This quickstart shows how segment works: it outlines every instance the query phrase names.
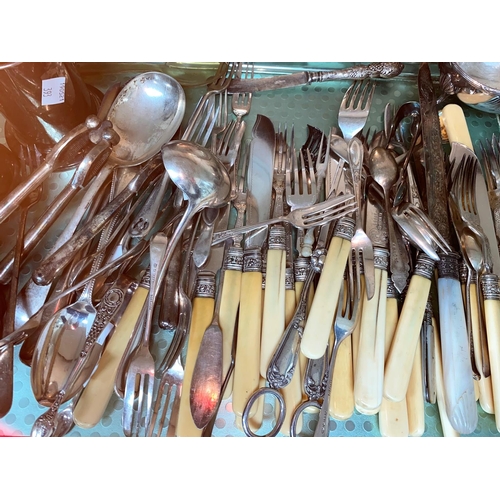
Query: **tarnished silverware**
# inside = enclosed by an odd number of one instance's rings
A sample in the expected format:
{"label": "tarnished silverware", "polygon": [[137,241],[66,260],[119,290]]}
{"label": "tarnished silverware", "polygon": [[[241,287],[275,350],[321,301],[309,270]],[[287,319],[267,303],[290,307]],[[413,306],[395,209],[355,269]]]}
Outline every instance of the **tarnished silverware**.
{"label": "tarnished silverware", "polygon": [[341,218],[357,210],[357,206],[353,195],[348,194],[330,198],[323,202],[315,204],[309,208],[293,210],[287,215],[245,226],[241,228],[218,232],[213,235],[212,245],[218,244],[239,234],[244,234],[250,231],[282,222],[288,222],[298,228],[302,228],[306,229],[319,226]]}
{"label": "tarnished silverware", "polygon": [[282,75],[273,77],[256,79],[249,80],[245,79],[236,79],[230,83],[228,88],[229,92],[256,92],[280,89],[329,81],[340,80],[362,80],[366,78],[392,78],[400,74],[404,67],[403,63],[383,63],[372,63],[366,66],[355,66],[348,68],[328,71],[310,72],[306,71],[288,75]]}
{"label": "tarnished silverware", "polygon": [[161,266],[168,247],[168,240],[166,235],[160,232],[153,237],[150,243],[150,272],[151,278],[147,304],[147,310],[140,341],[136,350],[132,354],[127,366],[124,399],[124,406],[122,418],[122,424],[125,437],[138,436],[142,426],[147,429],[151,415],[154,385],[155,362],[150,350],[149,342],[151,334],[155,304],[161,277]]}

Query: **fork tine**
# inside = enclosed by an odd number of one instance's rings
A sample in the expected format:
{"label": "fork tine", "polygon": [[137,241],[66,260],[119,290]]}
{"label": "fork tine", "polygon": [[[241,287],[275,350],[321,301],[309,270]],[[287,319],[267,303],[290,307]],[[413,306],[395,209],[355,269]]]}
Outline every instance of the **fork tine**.
{"label": "fork tine", "polygon": [[344,98],[341,103],[341,107],[349,109],[353,107],[353,103],[355,102],[361,87],[361,81],[355,81],[348,89],[345,94]]}
{"label": "fork tine", "polygon": [[309,165],[308,172],[309,175],[308,192],[312,194],[316,192],[317,191],[316,182],[316,178],[313,166],[312,156],[310,151],[308,148],[307,153]]}
{"label": "fork tine", "polygon": [[[373,80],[368,80],[363,90],[363,92],[359,102],[360,106],[362,105],[364,100],[364,106],[360,109],[365,109],[370,108],[374,93],[375,92],[376,84]],[[366,100],[364,99],[366,94]],[[369,93],[368,91],[369,88]]]}

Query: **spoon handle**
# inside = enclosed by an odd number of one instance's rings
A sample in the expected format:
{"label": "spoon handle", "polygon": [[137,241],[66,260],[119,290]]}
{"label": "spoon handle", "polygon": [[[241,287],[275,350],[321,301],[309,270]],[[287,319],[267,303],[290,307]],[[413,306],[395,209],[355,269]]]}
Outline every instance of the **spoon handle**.
{"label": "spoon handle", "polygon": [[28,179],[17,186],[0,204],[0,224],[4,222],[17,208],[22,200],[27,196],[30,191],[38,187],[50,174],[53,170],[56,163],[64,150],[80,136],[89,130],[95,124],[87,118],[87,123],[78,125],[61,139],[52,149],[41,166],[32,173]]}
{"label": "spoon handle", "polygon": [[71,238],[36,269],[33,274],[32,279],[39,285],[48,285],[58,273],[72,260],[75,252],[79,250],[96,236],[110,220],[112,216],[118,212],[132,197],[140,188],[147,178],[152,174],[152,170],[159,168],[153,161],[144,166],[140,171],[124,190],[119,193],[107,206],[86,224]]}
{"label": "spoon handle", "polygon": [[399,292],[402,293],[406,286],[410,268],[408,254],[403,246],[402,237],[396,233],[395,223],[391,215],[391,209],[388,192],[384,195],[385,201],[385,206],[387,217],[387,224],[389,240],[390,254],[390,268],[392,281]]}

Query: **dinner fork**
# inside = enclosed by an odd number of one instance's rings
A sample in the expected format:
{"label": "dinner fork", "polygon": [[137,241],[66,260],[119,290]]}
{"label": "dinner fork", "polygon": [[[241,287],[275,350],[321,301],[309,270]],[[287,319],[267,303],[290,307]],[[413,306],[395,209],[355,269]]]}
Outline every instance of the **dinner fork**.
{"label": "dinner fork", "polygon": [[[485,273],[491,273],[492,267],[491,253],[488,240],[480,224],[476,203],[476,197],[475,186],[478,163],[474,156],[464,156],[454,170],[455,176],[452,183],[450,201],[458,206],[460,217],[472,231],[473,238],[464,238],[464,255],[470,269],[476,272],[478,278],[476,287],[478,304],[478,312],[480,339],[480,348],[482,363],[482,371],[485,376],[489,376],[490,368],[486,328],[482,312],[482,300],[481,289],[479,285],[479,277]],[[475,240],[478,244],[481,251],[478,257],[475,245],[471,248],[471,243]]]}
{"label": "dinner fork", "polygon": [[[316,179],[311,152],[308,148],[306,151],[307,162],[305,161],[303,151],[299,150],[300,168],[298,166],[295,151],[292,151],[291,160],[291,166],[285,171],[285,184],[286,202],[292,211],[299,209],[310,207],[318,200],[318,193]],[[308,237],[306,237],[303,229],[297,230],[297,249],[302,257],[307,257],[311,255],[312,251],[312,245],[314,242],[313,229],[308,230]],[[292,168],[293,170],[293,180],[292,177]]]}
{"label": "dinner fork", "polygon": [[316,227],[341,218],[357,210],[357,206],[353,195],[347,194],[338,197],[330,198],[323,202],[315,204],[307,208],[295,210],[286,215],[242,227],[214,233],[212,241],[212,245],[216,245],[239,234],[244,234],[252,230],[257,229],[282,222],[286,222],[290,223],[297,228],[302,228],[306,229]]}
{"label": "dinner fork", "polygon": [[141,341],[137,349],[133,354],[127,369],[124,397],[124,405],[122,417],[122,424],[125,437],[138,436],[141,427],[147,428],[151,415],[154,386],[155,366],[154,358],[151,353],[149,344],[152,326],[155,301],[159,284],[161,264],[166,252],[168,240],[166,234],[160,232],[155,235],[150,243],[150,267],[151,281],[147,305],[147,311]]}
{"label": "dinner fork", "polygon": [[362,131],[367,121],[376,85],[371,79],[366,82],[362,81],[356,81],[347,90],[341,102],[338,117],[338,124],[345,140],[349,141],[360,132]]}
{"label": "dinner fork", "polygon": [[375,280],[374,251],[372,242],[366,233],[363,228],[362,213],[362,206],[363,202],[362,195],[362,180],[364,150],[362,141],[355,137],[350,140],[348,147],[348,158],[351,171],[355,197],[358,208],[355,214],[355,233],[351,240],[351,251],[354,260],[358,283],[362,280],[360,279],[361,269],[364,269],[365,283],[365,288],[368,300],[372,299],[375,291]]}

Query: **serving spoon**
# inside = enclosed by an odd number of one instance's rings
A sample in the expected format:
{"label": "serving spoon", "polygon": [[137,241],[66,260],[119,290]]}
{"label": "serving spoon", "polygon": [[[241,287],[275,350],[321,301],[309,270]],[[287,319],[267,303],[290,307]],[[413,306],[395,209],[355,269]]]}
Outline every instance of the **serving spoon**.
{"label": "serving spoon", "polygon": [[209,150],[189,141],[177,140],[162,146],[162,157],[165,168],[172,181],[182,193],[188,203],[181,219],[175,230],[169,243],[162,267],[163,275],[170,262],[174,248],[178,243],[184,230],[190,222],[193,216],[204,208],[219,208],[229,203],[231,192],[231,181],[222,162]]}

